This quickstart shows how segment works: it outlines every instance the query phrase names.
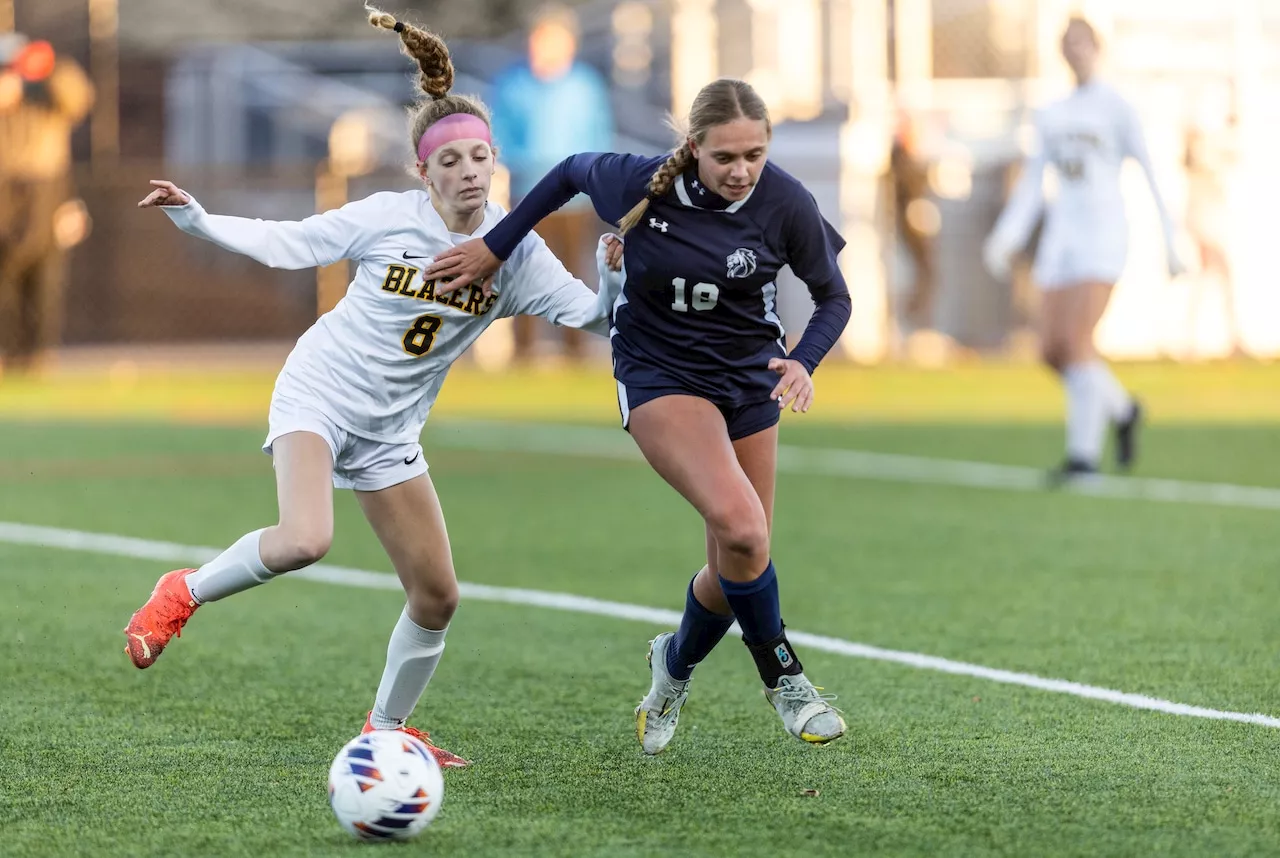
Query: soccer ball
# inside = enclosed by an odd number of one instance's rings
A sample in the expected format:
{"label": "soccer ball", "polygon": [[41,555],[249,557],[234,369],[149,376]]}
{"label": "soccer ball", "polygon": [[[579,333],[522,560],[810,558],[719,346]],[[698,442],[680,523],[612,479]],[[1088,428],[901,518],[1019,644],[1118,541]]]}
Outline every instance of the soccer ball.
{"label": "soccer ball", "polygon": [[444,784],[441,769],[424,743],[400,731],[378,730],[358,736],[345,745],[335,758],[329,772],[328,789],[331,808],[342,827],[358,838],[373,840],[407,840],[422,832],[438,814],[444,795]]}

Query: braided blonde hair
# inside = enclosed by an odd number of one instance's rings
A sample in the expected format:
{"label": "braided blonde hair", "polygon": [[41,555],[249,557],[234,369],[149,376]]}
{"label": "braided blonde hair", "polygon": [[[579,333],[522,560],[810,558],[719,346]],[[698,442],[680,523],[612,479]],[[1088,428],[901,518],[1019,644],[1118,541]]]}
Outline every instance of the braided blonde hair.
{"label": "braided blonde hair", "polygon": [[[721,78],[703,87],[696,96],[691,106],[687,127],[682,134],[684,140],[657,169],[648,183],[646,196],[625,215],[619,225],[619,233],[624,234],[640,223],[651,201],[661,198],[669,191],[673,183],[695,160],[692,152],[691,141],[701,146],[710,128],[741,118],[765,121],[767,133],[771,134],[771,125],[766,104],[748,83],[739,79]],[[673,126],[679,134],[683,130],[673,121]]]}
{"label": "braided blonde hair", "polygon": [[402,42],[402,51],[417,63],[419,68],[418,86],[425,96],[409,109],[411,142],[412,149],[416,154],[418,143],[428,128],[445,117],[456,114],[474,115],[491,126],[489,110],[481,100],[474,96],[451,94],[454,78],[454,68],[448,48],[442,38],[434,33],[400,21],[393,16],[366,4],[370,24],[376,28],[398,31]]}

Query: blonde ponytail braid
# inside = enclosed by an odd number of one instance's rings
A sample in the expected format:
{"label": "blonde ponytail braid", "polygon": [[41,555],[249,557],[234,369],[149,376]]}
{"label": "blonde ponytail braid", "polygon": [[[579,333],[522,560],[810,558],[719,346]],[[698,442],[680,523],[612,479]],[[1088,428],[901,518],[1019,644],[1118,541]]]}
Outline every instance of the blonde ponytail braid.
{"label": "blonde ponytail braid", "polygon": [[661,198],[667,194],[676,178],[680,176],[693,161],[693,155],[687,138],[684,143],[672,153],[655,172],[649,181],[646,197],[636,204],[624,217],[619,224],[619,233],[624,235],[640,223],[651,201]]}
{"label": "blonde ponytail braid", "polygon": [[395,17],[367,4],[365,8],[369,13],[369,24],[377,28],[392,30],[399,34],[406,53],[417,62],[420,70],[419,87],[429,98],[438,99],[448,96],[454,81],[454,69],[449,51],[444,41],[436,34],[397,20]]}

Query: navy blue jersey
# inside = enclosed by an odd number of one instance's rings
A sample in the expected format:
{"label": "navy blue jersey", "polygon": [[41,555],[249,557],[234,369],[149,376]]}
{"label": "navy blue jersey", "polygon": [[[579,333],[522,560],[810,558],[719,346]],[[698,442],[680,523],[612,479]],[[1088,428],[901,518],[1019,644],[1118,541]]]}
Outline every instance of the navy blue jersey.
{"label": "navy blue jersey", "polygon": [[[820,307],[830,299],[844,310],[833,335],[817,337],[810,354],[803,353],[804,340],[792,356],[812,371],[848,321],[848,294],[835,259],[845,242],[821,215],[812,196],[795,178],[768,162],[748,198],[731,203],[701,186],[693,164],[664,197],[651,202],[642,222],[627,234],[624,246],[625,286],[613,313],[615,367],[644,367],[687,380],[690,386],[709,395],[737,391],[749,397],[770,390],[778,377],[767,369],[769,358],[786,356],[783,328],[776,311],[777,273],[786,265],[807,285]],[[650,177],[666,158],[592,153],[566,158],[484,241],[502,259],[541,217],[580,191],[588,194],[601,218],[616,224],[645,194]]]}

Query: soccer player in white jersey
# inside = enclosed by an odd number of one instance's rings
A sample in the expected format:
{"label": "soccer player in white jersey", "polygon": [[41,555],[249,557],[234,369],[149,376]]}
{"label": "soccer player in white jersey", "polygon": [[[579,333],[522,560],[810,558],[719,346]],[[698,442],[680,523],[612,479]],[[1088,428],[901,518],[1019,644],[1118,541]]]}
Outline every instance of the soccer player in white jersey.
{"label": "soccer player in white jersey", "polygon": [[[1134,157],[1145,173],[1162,220],[1170,275],[1176,277],[1185,270],[1174,249],[1174,226],[1157,185],[1136,110],[1116,89],[1095,77],[1100,44],[1092,26],[1082,18],[1071,18],[1062,38],[1062,51],[1079,84],[1071,94],[1045,107],[1036,118],[1037,148],[1025,165],[1022,177],[983,249],[986,265],[998,279],[1007,277],[1013,255],[1024,246],[1043,210],[1045,223],[1032,274],[1042,291],[1041,326],[1042,361],[1061,377],[1067,393],[1066,459],[1054,478],[1067,481],[1097,473],[1109,425],[1115,428],[1117,465],[1126,470],[1134,461],[1141,407],[1119,382],[1096,351],[1093,334],[1126,263],[1128,226],[1120,186],[1120,172],[1125,158]],[[1056,198],[1046,205],[1043,184],[1047,167],[1055,170],[1059,185]]]}
{"label": "soccer player in white jersey", "polygon": [[[402,193],[382,193],[297,222],[273,222],[207,214],[191,196],[168,181],[158,181],[140,207],[158,206],[183,230],[273,267],[299,269],[355,259],[359,269],[344,298],[302,335],[277,378],[263,450],[273,456],[279,503],[279,523],[247,534],[204,567],[167,572],[126,627],[127,651],[137,668],[149,668],[198,607],[267,582],[280,574],[315,564],[328,552],[333,530],[332,487],[352,489],[404,586],[408,601],[391,635],[385,670],[364,729],[400,729],[426,740],[406,723],[435,670],[459,596],[445,524],[419,440],[427,415],[450,367],[494,319],[522,314],[543,316],[554,323],[607,334],[609,290],[598,296],[570,275],[536,235],[528,236],[488,289],[474,284],[437,297],[434,282],[420,276],[426,262],[453,244],[486,233],[506,212],[487,200],[494,162],[487,108],[476,99],[452,94],[453,68],[447,47],[437,36],[371,9],[370,23],[399,32],[404,51],[419,63],[424,98],[414,110],[411,137],[425,188]],[[461,767],[468,761],[431,745],[442,766]]]}

